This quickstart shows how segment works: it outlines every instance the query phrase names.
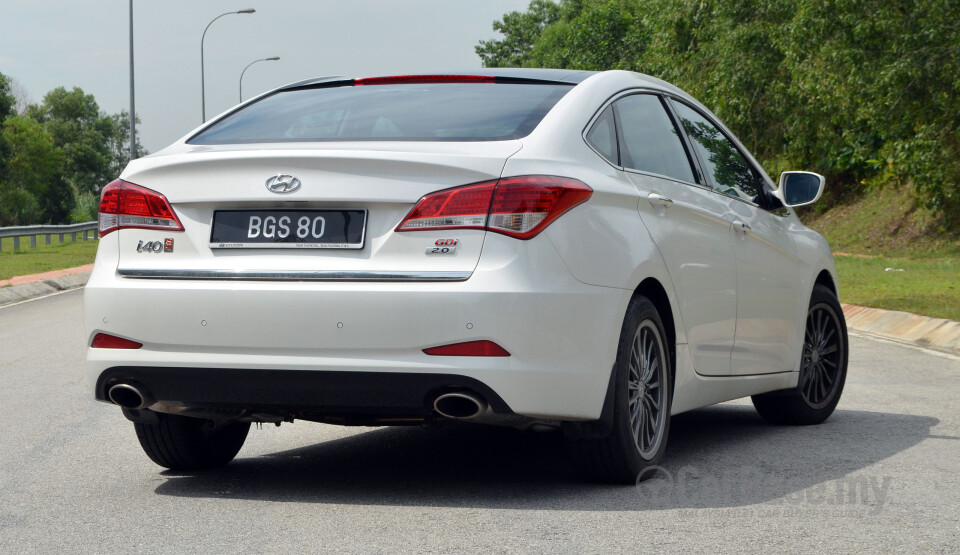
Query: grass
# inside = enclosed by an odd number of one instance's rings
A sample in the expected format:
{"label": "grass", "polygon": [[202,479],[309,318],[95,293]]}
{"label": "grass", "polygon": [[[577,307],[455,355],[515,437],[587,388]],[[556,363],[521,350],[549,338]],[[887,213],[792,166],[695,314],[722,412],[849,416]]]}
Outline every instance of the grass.
{"label": "grass", "polygon": [[801,209],[800,215],[806,225],[824,235],[835,252],[915,259],[926,258],[960,258],[960,231],[947,231],[940,228],[941,224],[932,214],[919,205],[908,188],[891,186],[880,189],[869,191],[861,197],[835,206],[821,214],[817,214],[811,209]]}
{"label": "grass", "polygon": [[897,310],[960,321],[960,234],[939,229],[940,223],[918,204],[907,188],[888,187],[883,189],[870,191],[860,198],[835,206],[820,215],[809,211],[801,216],[807,225],[825,236],[835,253],[842,302],[885,309]]}
{"label": "grass", "polygon": [[19,250],[13,251],[13,238],[6,238],[0,239],[0,280],[8,279],[12,277],[68,268],[92,263],[95,257],[98,241],[94,239],[83,241],[80,233],[76,242],[71,242],[69,234],[64,237],[64,243],[59,243],[57,234],[51,237],[51,245],[45,245],[43,235],[37,238],[37,248],[30,248],[30,237],[21,237]]}
{"label": "grass", "polygon": [[897,310],[960,321],[960,258],[922,259],[910,259],[879,257],[869,258],[848,255],[843,256],[837,255],[836,260],[842,302],[892,310]]}

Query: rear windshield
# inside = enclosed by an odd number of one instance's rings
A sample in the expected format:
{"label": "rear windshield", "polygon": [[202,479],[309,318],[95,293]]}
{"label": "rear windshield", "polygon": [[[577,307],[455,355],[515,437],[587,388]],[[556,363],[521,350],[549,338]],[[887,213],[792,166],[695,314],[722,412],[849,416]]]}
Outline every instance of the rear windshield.
{"label": "rear windshield", "polygon": [[438,83],[434,84],[397,84],[362,86],[344,86],[283,91],[269,96],[226,117],[188,140],[188,144],[205,145],[253,143],[335,141],[490,141],[516,139],[528,135],[572,85],[556,84],[472,83]]}

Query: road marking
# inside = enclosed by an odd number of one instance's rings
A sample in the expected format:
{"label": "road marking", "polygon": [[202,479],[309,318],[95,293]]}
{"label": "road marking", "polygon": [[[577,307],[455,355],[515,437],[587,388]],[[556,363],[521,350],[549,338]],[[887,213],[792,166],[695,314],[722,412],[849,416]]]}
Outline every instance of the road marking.
{"label": "road marking", "polygon": [[65,289],[37,297],[32,298],[0,306],[0,310],[39,300],[66,293],[68,293],[82,289],[84,287],[76,287],[69,289]]}
{"label": "road marking", "polygon": [[911,343],[903,342],[862,332],[853,331],[848,329],[848,335],[860,338],[903,347],[955,361],[960,362],[960,356],[953,355],[949,353],[928,348]]}

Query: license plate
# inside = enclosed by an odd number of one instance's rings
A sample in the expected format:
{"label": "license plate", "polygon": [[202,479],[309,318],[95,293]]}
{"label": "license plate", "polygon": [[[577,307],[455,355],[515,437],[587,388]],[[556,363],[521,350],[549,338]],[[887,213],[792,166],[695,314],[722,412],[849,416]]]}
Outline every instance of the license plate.
{"label": "license plate", "polygon": [[209,247],[216,249],[241,248],[303,248],[326,249],[363,249],[367,210],[221,210],[214,212],[213,222]]}

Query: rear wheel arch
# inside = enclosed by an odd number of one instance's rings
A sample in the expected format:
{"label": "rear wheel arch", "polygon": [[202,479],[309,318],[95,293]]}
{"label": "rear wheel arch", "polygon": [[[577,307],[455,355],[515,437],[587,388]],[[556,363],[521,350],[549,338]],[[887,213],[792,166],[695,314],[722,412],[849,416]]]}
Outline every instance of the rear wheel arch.
{"label": "rear wheel arch", "polygon": [[602,417],[598,422],[578,423],[565,427],[567,437],[566,446],[578,471],[588,480],[611,483],[634,483],[650,475],[645,469],[656,468],[665,451],[669,430],[673,379],[666,340],[666,328],[660,315],[661,311],[647,295],[656,289],[646,289],[633,295],[629,303],[618,340],[617,358],[612,370],[610,383]]}
{"label": "rear wheel arch", "polygon": [[662,321],[668,345],[672,383],[675,383],[676,363],[676,344],[677,332],[672,307],[665,288],[656,278],[648,277],[639,284],[634,291],[633,297],[643,296],[650,300],[657,310]]}
{"label": "rear wheel arch", "polygon": [[[675,385],[676,373],[676,324],[668,294],[659,280],[653,277],[648,277],[641,281],[635,289],[620,319],[620,325],[629,317],[629,308],[637,297],[645,297],[653,304],[661,320],[666,338],[670,372],[671,391]],[[609,369],[607,391],[605,396],[600,418],[596,421],[576,422],[565,422],[563,428],[567,437],[575,439],[582,439],[606,437],[613,428],[613,406],[615,367]]]}

